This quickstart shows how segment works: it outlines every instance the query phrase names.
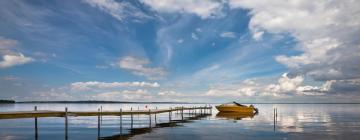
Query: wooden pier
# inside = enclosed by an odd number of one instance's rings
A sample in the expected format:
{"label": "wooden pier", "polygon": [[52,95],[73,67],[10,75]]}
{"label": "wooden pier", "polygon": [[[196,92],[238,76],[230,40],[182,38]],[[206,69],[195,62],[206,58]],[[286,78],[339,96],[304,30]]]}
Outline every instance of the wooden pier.
{"label": "wooden pier", "polygon": [[0,112],[0,119],[11,119],[28,118],[53,117],[80,116],[112,116],[133,115],[147,115],[165,113],[171,113],[176,111],[179,112],[179,111],[183,113],[183,111],[187,110],[190,112],[191,110],[196,112],[197,111],[201,112],[203,111],[210,110],[213,108],[210,106],[204,106],[202,107],[178,107],[166,109],[159,109],[137,110],[124,110],[120,109],[119,111],[100,111],[102,110],[94,111],[67,111],[67,108],[63,111],[39,110],[38,111],[36,106],[34,110],[35,111],[24,111],[4,112]]}
{"label": "wooden pier", "polygon": [[[120,134],[122,134],[123,125],[122,120],[123,122],[123,116],[130,116],[131,120],[130,121],[130,129],[133,129],[134,120],[133,117],[135,115],[148,115],[149,121],[149,128],[156,127],[162,124],[157,124],[157,114],[168,113],[168,121],[170,124],[175,121],[185,121],[194,117],[207,115],[211,115],[212,111],[212,106],[188,107],[177,107],[165,109],[160,109],[134,110],[132,108],[129,110],[124,110],[120,108],[119,111],[102,111],[102,107],[95,111],[68,111],[68,107],[65,107],[64,111],[40,110],[35,106],[33,111],[24,111],[4,112],[0,112],[0,119],[14,119],[31,118],[35,119],[34,127],[35,131],[35,139],[38,139],[39,135],[38,134],[38,118],[55,117],[64,117],[65,136],[65,140],[69,139],[68,138],[68,125],[69,117],[92,116],[97,116],[98,124],[97,128],[98,132],[98,139],[102,138],[101,137],[101,126],[102,116],[119,116],[120,122]],[[176,114],[181,115],[180,120],[176,120],[172,119],[172,112],[178,113]],[[184,115],[188,115],[188,118],[185,118]],[[155,122],[154,126],[151,122]],[[187,111],[188,113],[183,112]]]}

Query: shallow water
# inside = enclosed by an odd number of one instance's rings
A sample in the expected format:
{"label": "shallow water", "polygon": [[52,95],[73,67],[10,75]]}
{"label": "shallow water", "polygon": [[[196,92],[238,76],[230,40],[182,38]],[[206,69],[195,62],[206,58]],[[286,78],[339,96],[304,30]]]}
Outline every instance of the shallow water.
{"label": "shallow water", "polygon": [[[360,137],[360,104],[258,104],[254,106],[259,107],[259,113],[254,116],[250,115],[228,114],[220,114],[213,108],[212,115],[206,116],[207,115],[198,116],[190,115],[185,111],[184,119],[192,119],[185,121],[175,121],[169,123],[168,113],[165,113],[157,115],[157,124],[156,128],[153,117],[150,129],[149,117],[144,115],[134,115],[134,122],[133,129],[130,129],[131,126],[129,117],[123,117],[123,127],[120,134],[119,116],[109,117],[103,116],[101,125],[100,134],[101,139],[207,139],[306,139],[356,139]],[[38,106],[38,110],[64,110],[66,105],[70,111],[82,111],[89,110],[96,111],[101,105],[104,110],[119,110],[120,108],[127,109],[144,109],[146,105],[149,108],[166,108],[178,106],[203,106],[203,104],[136,104],[19,104],[7,105],[1,104],[0,111],[16,111],[33,110],[34,106]],[[35,139],[34,119],[14,119],[0,120],[0,139],[9,140],[31,140]],[[68,139],[98,139],[97,117],[69,117]],[[38,118],[38,140],[61,140],[65,139],[64,118]],[[172,113],[172,120],[181,120],[181,114]],[[273,108],[277,108],[278,112],[277,118],[274,123]]]}

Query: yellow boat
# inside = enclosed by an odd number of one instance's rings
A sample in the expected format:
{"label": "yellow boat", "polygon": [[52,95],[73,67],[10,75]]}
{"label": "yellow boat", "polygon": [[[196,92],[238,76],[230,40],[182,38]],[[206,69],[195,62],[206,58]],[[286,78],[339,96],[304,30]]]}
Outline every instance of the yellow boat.
{"label": "yellow boat", "polygon": [[240,103],[232,102],[232,103],[228,103],[219,105],[220,106],[215,106],[219,112],[234,112],[251,113],[257,113],[258,111],[259,110],[252,105],[248,106],[239,104]]}

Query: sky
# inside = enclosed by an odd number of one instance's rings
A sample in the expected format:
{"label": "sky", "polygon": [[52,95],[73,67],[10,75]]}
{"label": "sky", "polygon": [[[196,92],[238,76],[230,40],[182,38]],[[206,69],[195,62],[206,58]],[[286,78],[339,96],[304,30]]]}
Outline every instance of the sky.
{"label": "sky", "polygon": [[273,0],[269,1],[257,0],[77,0],[1,0],[0,5],[0,99],[10,99],[22,101],[44,100],[48,101],[69,100],[149,101],[210,102],[218,103],[231,101],[248,102],[310,102],[360,102],[360,0]]}

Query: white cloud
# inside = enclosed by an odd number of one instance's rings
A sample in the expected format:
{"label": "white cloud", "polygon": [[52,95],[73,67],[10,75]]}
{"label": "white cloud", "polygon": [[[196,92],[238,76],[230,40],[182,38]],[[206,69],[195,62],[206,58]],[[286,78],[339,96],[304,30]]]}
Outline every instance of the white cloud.
{"label": "white cloud", "polygon": [[306,85],[304,85],[304,76],[288,77],[286,72],[279,78],[277,83],[273,84],[269,84],[261,83],[261,81],[257,81],[249,79],[243,81],[239,84],[233,85],[226,85],[212,86],[205,94],[205,96],[238,97],[248,97],[263,96],[280,97],[284,97],[290,95],[321,95],[327,91],[326,84],[321,87],[317,87]]}
{"label": "white cloud", "polygon": [[0,68],[7,68],[15,66],[24,64],[34,61],[34,59],[33,58],[24,56],[22,53],[18,53],[20,54],[8,54],[3,56],[3,60],[1,61],[0,62]]}
{"label": "white cloud", "polygon": [[157,88],[161,86],[156,82],[152,83],[144,82],[114,82],[110,83],[94,81],[90,81],[88,82],[79,82],[71,83],[71,89],[74,90],[83,90],[100,89],[118,88],[121,87],[136,87],[153,88]]}
{"label": "white cloud", "polygon": [[141,19],[146,18],[152,18],[143,12],[138,8],[134,6],[130,3],[125,1],[119,2],[118,2],[114,0],[84,0],[84,2],[105,12],[109,14],[120,21],[123,21],[125,18],[132,17]]}
{"label": "white cloud", "polygon": [[148,94],[149,94],[147,90],[137,89],[139,90],[130,90],[114,91],[99,93],[97,93],[93,95],[85,95],[89,97],[87,98],[98,100],[109,100],[114,101],[123,99],[124,100],[137,100],[147,98],[149,98]]}
{"label": "white cloud", "polygon": [[164,68],[160,67],[147,67],[146,64],[147,66],[150,62],[146,59],[143,59],[130,56],[126,56],[121,59],[120,60],[117,64],[120,68],[131,71],[133,74],[141,76],[144,76],[151,80],[160,79],[165,77],[167,73]]}
{"label": "white cloud", "polygon": [[227,38],[236,38],[236,36],[234,32],[222,32],[220,35],[220,37]]}
{"label": "white cloud", "polygon": [[222,11],[223,5],[224,4],[220,1],[216,0],[141,0],[141,2],[149,6],[153,9],[159,12],[170,13],[185,13],[194,14],[201,17],[202,19],[218,17],[223,15]]}
{"label": "white cloud", "polygon": [[11,67],[28,63],[29,63],[35,60],[34,59],[30,57],[25,56],[21,53],[17,53],[15,52],[17,48],[18,41],[10,39],[7,39],[0,36],[0,55],[2,55],[2,61],[0,58],[0,69],[3,68],[7,68]]}
{"label": "white cloud", "polygon": [[199,39],[197,35],[195,33],[191,33],[191,37],[195,40],[198,40]]}
{"label": "white cloud", "polygon": [[[306,75],[318,81],[330,81],[335,80],[335,83],[341,83],[342,87],[346,84],[351,84],[347,86],[354,86],[352,80],[360,78],[360,56],[358,52],[360,52],[359,38],[360,34],[360,13],[358,12],[360,1],[345,1],[337,0],[331,1],[291,0],[276,0],[272,1],[252,0],[230,0],[229,4],[231,8],[244,8],[250,10],[251,18],[249,27],[253,34],[254,39],[259,40],[264,32],[275,34],[288,34],[295,38],[298,43],[298,48],[302,53],[298,55],[290,56],[281,55],[275,58],[277,61],[287,66],[290,70],[290,75]],[[346,93],[349,88],[336,88],[345,90],[342,92]]]}
{"label": "white cloud", "polygon": [[165,90],[167,91],[161,91],[156,95],[163,96],[172,97],[176,97],[185,96],[183,94],[175,91],[169,90]]}

